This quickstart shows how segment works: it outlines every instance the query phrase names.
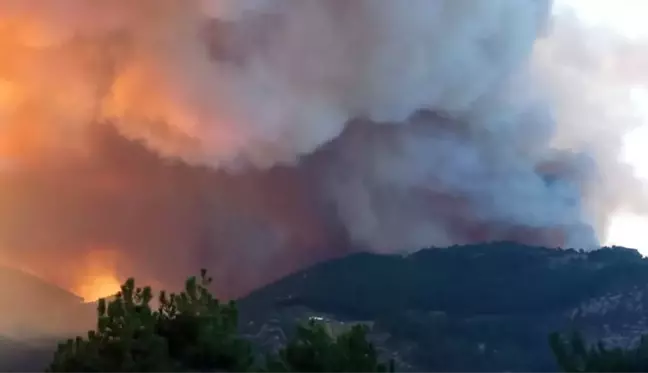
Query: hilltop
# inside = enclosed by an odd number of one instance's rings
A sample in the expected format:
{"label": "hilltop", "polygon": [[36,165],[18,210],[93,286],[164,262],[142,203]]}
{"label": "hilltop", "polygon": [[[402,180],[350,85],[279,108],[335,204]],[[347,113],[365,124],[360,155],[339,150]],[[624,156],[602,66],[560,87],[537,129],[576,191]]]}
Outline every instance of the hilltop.
{"label": "hilltop", "polygon": [[[52,284],[40,278],[19,270],[10,267],[0,266],[0,319],[0,334],[12,338],[38,339],[54,335],[59,335],[70,328],[73,323],[79,323],[79,318],[71,316],[82,306],[83,298]],[[47,313],[47,318],[42,318],[44,309]]]}
{"label": "hilltop", "polygon": [[251,294],[240,302],[247,334],[260,345],[270,349],[276,349],[290,332],[295,319],[322,318],[334,329],[356,322],[368,323],[373,329],[372,337],[385,354],[392,356],[404,367],[413,370],[461,371],[550,371],[557,369],[547,343],[547,335],[553,331],[578,328],[593,340],[599,338],[618,345],[631,345],[643,333],[648,331],[644,309],[648,309],[648,263],[637,251],[623,248],[606,248],[590,253],[523,246],[512,243],[494,243],[438,249],[426,249],[407,256],[393,255],[358,254],[321,264],[283,279]]}
{"label": "hilltop", "polygon": [[81,298],[40,278],[10,267],[0,266],[0,335],[0,371],[33,371],[42,367],[44,362],[52,357],[52,346],[58,338],[69,334],[75,329],[74,325],[92,325],[91,313],[86,312]]}

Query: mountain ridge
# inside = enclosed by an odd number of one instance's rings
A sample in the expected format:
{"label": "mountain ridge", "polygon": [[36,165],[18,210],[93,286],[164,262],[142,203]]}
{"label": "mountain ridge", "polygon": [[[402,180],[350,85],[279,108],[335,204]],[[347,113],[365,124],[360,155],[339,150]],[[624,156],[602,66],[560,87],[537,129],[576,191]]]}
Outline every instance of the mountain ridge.
{"label": "mountain ridge", "polygon": [[636,250],[616,247],[587,252],[570,249],[537,248],[505,242],[452,247],[444,249],[424,249],[410,255],[357,254],[320,264],[282,279],[252,293],[239,303],[248,334],[260,345],[276,350],[281,344],[281,335],[289,336],[295,319],[304,321],[312,317],[322,318],[335,327],[351,322],[371,323],[376,342],[383,352],[411,370],[446,371],[551,371],[557,369],[547,343],[547,335],[554,331],[580,329],[593,341],[599,339],[618,345],[630,345],[648,330],[643,312],[648,295],[648,262]]}

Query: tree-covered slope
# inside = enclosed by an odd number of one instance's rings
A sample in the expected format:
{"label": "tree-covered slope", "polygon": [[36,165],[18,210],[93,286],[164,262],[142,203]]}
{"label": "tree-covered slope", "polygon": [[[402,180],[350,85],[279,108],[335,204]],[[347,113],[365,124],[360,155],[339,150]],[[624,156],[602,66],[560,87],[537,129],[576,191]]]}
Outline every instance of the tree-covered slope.
{"label": "tree-covered slope", "polygon": [[574,327],[582,328],[591,337],[616,339],[618,343],[631,343],[642,328],[643,312],[643,295],[648,285],[648,263],[636,251],[620,248],[609,248],[589,253],[530,247],[509,243],[493,243],[440,249],[423,250],[408,256],[359,254],[321,264],[283,279],[251,294],[240,302],[243,315],[248,321],[248,332],[261,343],[272,345],[267,339],[277,340],[291,331],[282,329],[293,318],[324,317],[334,324],[355,320],[373,322],[374,334],[386,352],[395,355],[416,370],[553,370],[555,365],[547,344],[547,336],[551,331]]}

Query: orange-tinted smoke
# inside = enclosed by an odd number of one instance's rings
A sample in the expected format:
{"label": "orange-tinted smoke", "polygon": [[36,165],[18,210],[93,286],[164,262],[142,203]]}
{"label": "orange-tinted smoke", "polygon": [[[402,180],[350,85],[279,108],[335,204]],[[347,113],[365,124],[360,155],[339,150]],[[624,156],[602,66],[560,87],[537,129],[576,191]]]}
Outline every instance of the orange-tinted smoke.
{"label": "orange-tinted smoke", "polygon": [[10,171],[0,173],[0,251],[8,262],[18,265],[83,296],[94,297],[86,294],[94,276],[110,276],[121,281],[133,275],[140,284],[177,288],[188,275],[195,274],[204,266],[215,278],[215,289],[222,297],[234,297],[336,251],[320,216],[307,184],[295,170],[288,169],[234,176],[163,159],[117,134],[107,125],[95,124],[94,130],[89,131],[86,143],[89,150],[84,157],[39,157],[39,162],[24,163]]}
{"label": "orange-tinted smoke", "polygon": [[[210,175],[192,176],[187,180],[175,180],[193,172],[166,166],[161,160],[117,135],[103,119],[131,118],[117,125],[126,136],[151,131],[155,133],[152,137],[172,146],[185,147],[195,145],[180,129],[166,129],[155,121],[164,120],[190,128],[196,121],[180,95],[186,93],[167,85],[174,83],[173,71],[166,71],[164,60],[172,57],[182,32],[189,32],[199,4],[195,1],[111,1],[55,0],[47,3],[9,0],[0,3],[0,223],[2,255],[13,265],[34,272],[91,300],[113,290],[118,281],[132,275],[143,275],[144,281],[165,280],[197,272],[199,263],[194,254],[203,230],[210,230],[197,200]],[[218,148],[225,152],[230,141],[225,138]]]}
{"label": "orange-tinted smoke", "polygon": [[[49,157],[60,157],[62,152],[83,153],[87,151],[87,130],[95,121],[110,121],[124,136],[140,140],[165,156],[181,156],[190,161],[214,164],[231,161],[247,146],[245,136],[251,135],[243,129],[246,124],[234,119],[225,77],[221,78],[227,71],[218,72],[219,66],[211,64],[201,33],[208,20],[200,0],[157,0],[119,1],[56,0],[47,3],[9,0],[0,4],[0,139],[0,155],[5,161],[33,159],[35,155],[47,152]],[[209,8],[210,15],[219,14],[219,8],[212,3]]]}

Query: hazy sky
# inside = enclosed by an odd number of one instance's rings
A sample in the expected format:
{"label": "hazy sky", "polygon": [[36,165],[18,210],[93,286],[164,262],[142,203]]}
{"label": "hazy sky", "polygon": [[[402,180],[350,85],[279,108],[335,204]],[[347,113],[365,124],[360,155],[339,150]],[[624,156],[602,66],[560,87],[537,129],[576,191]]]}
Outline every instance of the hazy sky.
{"label": "hazy sky", "polygon": [[[585,23],[594,27],[605,28],[612,32],[623,35],[624,37],[639,40],[644,39],[648,46],[648,1],[644,0],[555,0],[555,11],[560,12],[570,8]],[[626,136],[625,150],[622,157],[634,167],[637,174],[645,180],[648,188],[648,88],[638,85],[634,96],[640,109],[646,113],[646,124]],[[648,218],[624,212],[619,212],[612,222],[606,244],[610,245],[614,244],[638,248],[644,255],[648,255],[648,235],[646,231],[648,227]]]}

